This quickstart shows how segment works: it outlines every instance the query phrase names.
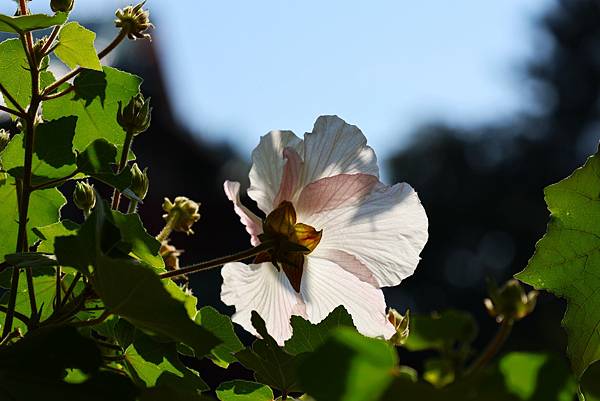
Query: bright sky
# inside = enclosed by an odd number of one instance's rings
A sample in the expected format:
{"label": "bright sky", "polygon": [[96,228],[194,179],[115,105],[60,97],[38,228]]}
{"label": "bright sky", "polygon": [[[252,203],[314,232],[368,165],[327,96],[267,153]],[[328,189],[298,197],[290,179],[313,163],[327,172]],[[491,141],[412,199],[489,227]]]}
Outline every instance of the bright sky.
{"label": "bright sky", "polygon": [[[458,123],[474,123],[501,118],[522,107],[525,101],[517,79],[519,63],[533,53],[534,26],[532,20],[551,4],[553,0],[419,0],[360,1],[348,0],[261,0],[253,1],[149,0],[147,4],[157,27],[155,39],[163,56],[177,114],[191,127],[206,134],[208,140],[229,141],[245,155],[257,144],[259,136],[272,129],[291,129],[300,135],[311,128],[318,114],[336,114],[361,128],[380,157],[384,159],[406,142],[407,134],[421,122],[439,118]],[[79,14],[112,17],[112,10],[127,2],[115,0],[76,0]],[[14,7],[9,0],[3,0],[2,13]],[[36,8],[48,4],[47,0],[34,0],[31,4]]]}

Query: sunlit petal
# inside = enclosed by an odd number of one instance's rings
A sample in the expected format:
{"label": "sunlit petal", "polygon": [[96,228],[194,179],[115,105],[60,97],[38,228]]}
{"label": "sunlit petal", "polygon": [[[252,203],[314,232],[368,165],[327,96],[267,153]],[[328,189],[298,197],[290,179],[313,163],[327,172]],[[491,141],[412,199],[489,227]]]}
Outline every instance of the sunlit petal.
{"label": "sunlit petal", "polygon": [[385,299],[382,290],[362,281],[333,262],[309,255],[306,260],[301,290],[302,296],[305,302],[308,320],[315,324],[321,322],[333,309],[342,304],[351,315],[355,325],[361,333],[368,336],[389,338],[396,332],[387,319]]}
{"label": "sunlit petal", "polygon": [[269,214],[274,208],[273,203],[280,189],[284,166],[287,163],[283,153],[286,146],[294,149],[298,154],[302,155],[302,140],[290,131],[272,131],[261,138],[259,145],[255,148],[252,154],[252,160],[253,164],[249,174],[250,182],[250,187],[247,194],[256,201],[259,207],[265,214]]}
{"label": "sunlit petal", "polygon": [[241,204],[239,192],[240,192],[240,183],[232,181],[225,181],[224,186],[224,190],[227,197],[233,204],[235,213],[239,216],[242,223],[246,227],[246,231],[251,235],[251,244],[254,246],[261,244],[257,236],[263,232],[261,219],[256,216],[256,215]]}
{"label": "sunlit petal", "polygon": [[235,307],[236,312],[231,319],[248,331],[256,335],[256,332],[251,323],[251,314],[253,310],[257,311],[265,321],[268,332],[273,336],[278,343],[282,345],[285,341],[291,337],[292,331],[290,319],[293,314],[300,314],[304,312],[301,298],[294,290],[283,272],[278,272],[270,262],[258,264],[228,263],[222,269],[223,283],[221,291],[221,298],[224,303]]}
{"label": "sunlit petal", "polygon": [[303,222],[323,231],[321,242],[312,254],[327,257],[324,253],[334,250],[341,251],[352,255],[371,270],[380,286],[394,286],[413,273],[420,259],[419,255],[428,238],[428,222],[426,214],[415,191],[406,182],[391,187],[380,184],[359,204],[347,206],[303,217]]}

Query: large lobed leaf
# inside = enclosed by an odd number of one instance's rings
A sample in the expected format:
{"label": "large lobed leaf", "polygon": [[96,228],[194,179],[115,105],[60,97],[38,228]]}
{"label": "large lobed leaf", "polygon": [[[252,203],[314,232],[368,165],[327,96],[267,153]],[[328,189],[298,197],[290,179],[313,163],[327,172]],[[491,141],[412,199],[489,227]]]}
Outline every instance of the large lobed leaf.
{"label": "large lobed leaf", "polygon": [[539,289],[544,289],[567,300],[568,307],[563,321],[568,337],[567,353],[570,357],[573,369],[577,376],[581,376],[590,364],[600,359],[600,295],[600,223],[600,156],[594,155],[588,159],[584,166],[574,171],[571,176],[545,189],[545,198],[551,215],[546,235],[537,243],[535,253],[524,270],[515,276],[520,280]]}

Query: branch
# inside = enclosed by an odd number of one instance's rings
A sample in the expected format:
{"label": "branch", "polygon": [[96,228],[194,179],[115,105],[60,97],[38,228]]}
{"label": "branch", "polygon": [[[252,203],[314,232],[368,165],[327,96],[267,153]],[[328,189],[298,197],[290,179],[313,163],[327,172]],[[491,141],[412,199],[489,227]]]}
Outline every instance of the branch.
{"label": "branch", "polygon": [[1,83],[0,84],[0,91],[9,102],[13,104],[22,115],[26,115],[26,111],[24,109],[15,99]]}
{"label": "branch", "polygon": [[0,105],[0,111],[4,111],[5,113],[12,114],[20,118],[23,118],[25,115],[16,110],[11,109],[11,108]]}
{"label": "branch", "polygon": [[510,335],[514,323],[513,319],[504,319],[502,322],[495,336],[488,345],[485,350],[471,365],[467,370],[466,375],[469,375],[476,371],[481,369],[486,366],[489,361],[495,356]]}

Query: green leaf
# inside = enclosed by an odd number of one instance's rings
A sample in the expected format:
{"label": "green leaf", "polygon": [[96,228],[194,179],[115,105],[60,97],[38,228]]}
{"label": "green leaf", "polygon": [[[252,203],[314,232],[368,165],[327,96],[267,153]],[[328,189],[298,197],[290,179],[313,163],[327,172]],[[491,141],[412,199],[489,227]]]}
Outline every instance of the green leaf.
{"label": "green leaf", "polygon": [[304,390],[318,401],[373,401],[378,399],[384,392],[393,379],[393,373],[397,365],[397,355],[394,347],[382,340],[364,337],[353,329],[343,327],[335,330],[325,342],[313,353],[309,354],[300,365],[298,375]]}
{"label": "green leaf", "polygon": [[167,387],[189,400],[195,400],[199,397],[201,392],[209,389],[205,382],[199,377],[197,373],[186,367],[179,359],[174,343],[164,343],[156,342],[148,336],[139,333],[133,344],[129,346],[125,352],[125,364],[129,373],[133,376],[135,381],[144,387]]}
{"label": "green leaf", "polygon": [[[77,401],[81,400],[98,401],[112,400],[117,401],[132,401],[136,399],[136,390],[129,380],[118,374],[99,370],[102,360],[100,352],[93,341],[80,335],[75,328],[68,326],[43,327],[33,331],[11,346],[0,349],[0,398],[4,400],[35,401]],[[78,369],[86,374],[81,376],[77,383],[70,383],[64,379],[68,369]]]}
{"label": "green leaf", "polygon": [[[0,260],[4,260],[4,256],[15,252],[17,239],[18,225],[18,212],[16,191],[14,178],[9,176],[3,185],[0,185],[0,222],[0,239]],[[60,214],[60,210],[67,201],[58,189],[51,189],[35,191],[31,194],[28,217],[28,237],[30,246],[35,242],[36,237],[31,229],[38,226],[42,226],[54,223],[59,220]]]}
{"label": "green leaf", "polygon": [[273,401],[274,397],[272,390],[268,386],[258,383],[239,380],[233,380],[235,381],[230,381],[220,384],[216,391],[217,398],[221,401]]}
{"label": "green leaf", "polygon": [[544,401],[548,400],[565,401],[572,401],[576,391],[577,385],[564,360],[551,354],[524,352],[516,352],[505,355],[499,362],[499,369],[503,376],[508,391],[522,400],[533,401]]}
{"label": "green leaf", "polygon": [[[72,148],[72,143],[76,125],[76,117],[71,116],[39,124],[36,130],[36,138],[32,163],[32,184],[39,185],[53,179],[61,178],[71,175],[76,169],[75,162],[76,158]],[[23,134],[16,134],[11,140],[3,153],[3,166],[14,178],[22,178],[25,151]]]}
{"label": "green leaf", "polygon": [[255,379],[259,382],[264,383],[286,392],[297,391],[301,390],[297,382],[296,369],[301,356],[294,356],[287,353],[277,345],[276,341],[268,334],[264,320],[253,310],[251,321],[258,333],[263,338],[255,340],[251,348],[247,348],[235,354],[239,362],[247,368],[255,372]]}
{"label": "green leaf", "polygon": [[74,235],[80,227],[80,225],[68,219],[64,219],[59,222],[50,225],[39,227],[34,227],[33,231],[38,237],[42,241],[37,249],[40,252],[54,253],[54,239],[59,236]]}
{"label": "green leaf", "polygon": [[159,269],[164,267],[164,261],[160,254],[161,243],[146,231],[138,214],[126,214],[116,211],[111,211],[113,220],[116,225],[119,229],[121,233],[122,240],[131,246],[131,254],[140,260],[155,268]]}
{"label": "green leaf", "polygon": [[439,313],[435,313],[431,315],[411,315],[410,322],[410,334],[406,342],[403,346],[412,351],[418,351],[431,349],[435,350],[442,351],[452,348],[456,343],[469,344],[476,338],[478,329],[475,321],[471,315],[465,312],[453,310],[449,310]]}
{"label": "green leaf", "polygon": [[[31,78],[28,61],[21,42],[19,39],[10,39],[0,43],[0,82],[18,103],[24,108],[28,105],[31,99]],[[5,96],[3,101],[10,107],[17,108]]]}
{"label": "green leaf", "polygon": [[117,161],[118,150],[116,146],[111,144],[104,139],[99,139],[91,143],[77,158],[77,166],[80,171],[109,185],[116,188],[120,191],[123,191],[131,185],[132,175],[129,167],[118,174],[113,173],[113,166]]}
{"label": "green leaf", "polygon": [[102,67],[94,46],[96,34],[80,25],[76,22],[70,22],[62,27],[59,34],[59,41],[55,51],[56,56],[68,66],[72,69],[78,66],[89,69],[101,71]]}
{"label": "green leaf", "polygon": [[297,315],[292,316],[291,323],[293,330],[293,334],[291,338],[285,342],[285,350],[290,354],[295,355],[306,352],[311,352],[318,348],[326,339],[331,331],[339,327],[355,327],[351,317],[343,306],[338,306],[322,321],[315,325]]}
{"label": "green leaf", "polygon": [[596,155],[589,158],[584,166],[574,171],[571,176],[545,189],[545,197],[551,216],[545,236],[537,243],[535,253],[524,270],[515,276],[520,280],[539,289],[544,289],[567,300],[568,307],[563,321],[568,337],[567,353],[571,361],[575,373],[579,378],[591,363],[600,359],[600,291],[600,227],[597,223],[600,219],[600,157]]}
{"label": "green leaf", "polygon": [[67,19],[69,13],[59,12],[53,15],[39,14],[34,14],[22,16],[9,16],[0,14],[0,31],[12,33],[23,33],[29,31],[48,28],[57,25],[63,24]]}
{"label": "green leaf", "polygon": [[[56,281],[53,269],[45,269],[39,268],[34,271],[33,281],[35,290],[36,300],[38,311],[41,310],[40,320],[44,320],[52,314],[53,310],[53,304],[56,292]],[[32,314],[28,292],[27,280],[25,271],[21,269],[18,285],[17,296],[15,310],[28,317]],[[27,332],[27,325],[18,319],[14,319],[13,328],[20,328],[23,332]],[[6,291],[0,300],[0,304],[7,305],[10,291]],[[5,315],[2,312],[0,319],[3,323]],[[2,274],[10,274],[12,271],[6,271]]]}
{"label": "green leaf", "polygon": [[75,92],[43,103],[44,118],[50,120],[73,115],[78,117],[75,137],[73,142],[75,150],[82,152],[93,141],[100,138],[104,138],[110,143],[122,147],[126,134],[117,122],[116,118],[119,101],[126,105],[131,98],[139,92],[142,80],[138,77],[110,67],[103,67],[103,71],[85,70],[77,76],[74,82]]}
{"label": "green leaf", "polygon": [[244,349],[243,345],[235,333],[233,325],[229,317],[221,314],[211,306],[206,306],[200,309],[196,317],[195,321],[202,326],[220,340],[222,344],[213,349],[209,357],[217,365],[226,368],[232,363],[237,361],[234,354]]}
{"label": "green leaf", "polygon": [[600,362],[596,362],[589,366],[585,373],[582,377],[580,385],[580,389],[585,396],[585,401],[600,401],[600,380],[597,379],[600,377]]}

